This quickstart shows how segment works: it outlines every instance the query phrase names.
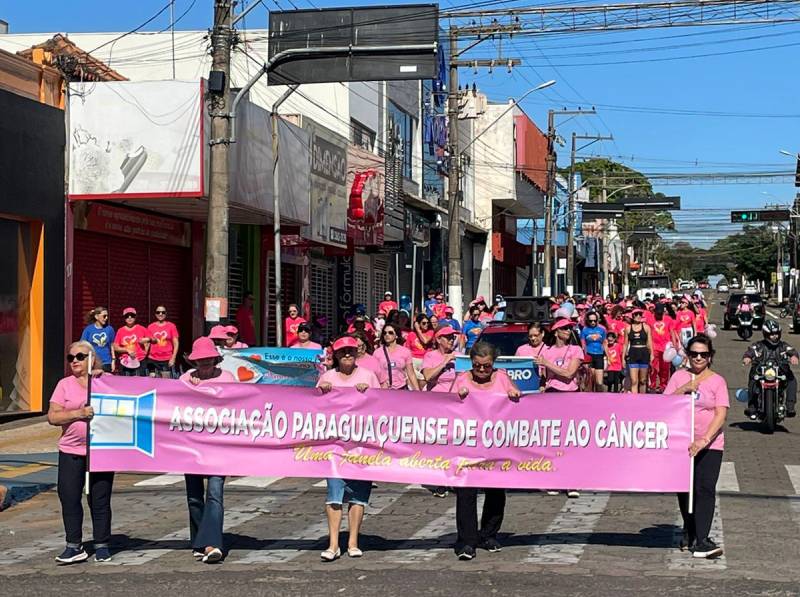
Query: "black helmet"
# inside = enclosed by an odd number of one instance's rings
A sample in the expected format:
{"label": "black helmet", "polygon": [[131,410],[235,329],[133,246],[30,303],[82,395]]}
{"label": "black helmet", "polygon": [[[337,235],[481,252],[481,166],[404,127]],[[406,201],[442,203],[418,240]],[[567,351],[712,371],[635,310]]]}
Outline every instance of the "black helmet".
{"label": "black helmet", "polygon": [[[781,328],[778,322],[770,319],[769,319],[764,322],[762,328],[762,332],[766,341],[771,344],[776,344],[781,338]],[[776,334],[777,334],[777,341],[770,341],[770,336]]]}

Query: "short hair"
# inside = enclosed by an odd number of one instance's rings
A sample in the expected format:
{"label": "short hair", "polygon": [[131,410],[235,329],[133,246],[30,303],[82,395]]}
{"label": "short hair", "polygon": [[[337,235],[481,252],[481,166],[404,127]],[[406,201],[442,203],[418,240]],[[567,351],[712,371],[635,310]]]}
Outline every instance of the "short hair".
{"label": "short hair", "polygon": [[535,321],[528,324],[527,331],[529,332],[534,329],[541,331],[544,329],[540,321]]}
{"label": "short hair", "polygon": [[88,354],[92,355],[93,372],[102,371],[103,363],[98,358],[95,350],[91,343],[85,340],[80,340],[70,344],[67,350],[67,354],[75,348],[80,348]]}
{"label": "short hair", "polygon": [[477,357],[491,357],[493,363],[495,361],[498,355],[496,347],[492,344],[486,341],[477,341],[470,350],[469,355],[471,359]]}

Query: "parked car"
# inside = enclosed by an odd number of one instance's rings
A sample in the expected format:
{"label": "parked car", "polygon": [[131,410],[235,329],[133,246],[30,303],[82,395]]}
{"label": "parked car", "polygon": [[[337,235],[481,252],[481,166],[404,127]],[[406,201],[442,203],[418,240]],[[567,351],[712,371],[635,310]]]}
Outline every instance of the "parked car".
{"label": "parked car", "polygon": [[703,290],[711,288],[710,287],[709,282],[705,280],[698,282],[698,288]]}
{"label": "parked car", "polygon": [[753,309],[753,329],[760,330],[763,324],[765,316],[765,308],[760,295],[747,293],[741,292],[732,292],[727,301],[722,299],[721,304],[725,306],[725,310],[723,316],[723,327],[726,331],[738,325],[736,314],[736,310],[741,302],[742,297],[747,296]]}
{"label": "parked car", "polygon": [[720,293],[728,293],[729,291],[729,287],[727,283],[720,282],[717,286],[716,290]]}
{"label": "parked car", "polygon": [[740,285],[738,281],[739,280],[734,279],[730,281],[730,285],[729,283],[731,289],[740,289]]}
{"label": "parked car", "polygon": [[693,281],[682,281],[679,285],[679,289],[682,290],[690,290],[694,289],[695,286]]}

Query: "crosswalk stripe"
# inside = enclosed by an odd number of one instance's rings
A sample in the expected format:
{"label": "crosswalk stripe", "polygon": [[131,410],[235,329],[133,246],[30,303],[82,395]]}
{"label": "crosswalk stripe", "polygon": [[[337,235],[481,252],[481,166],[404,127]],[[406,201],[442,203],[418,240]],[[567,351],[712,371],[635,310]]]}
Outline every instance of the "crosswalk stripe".
{"label": "crosswalk stripe", "polygon": [[[680,552],[678,548],[683,530],[683,520],[679,514],[676,523],[677,528],[674,539],[674,549],[667,554],[667,560],[668,570],[723,570],[727,568],[727,560],[725,554],[715,559],[694,559],[690,551]],[[718,545],[724,548],[724,538],[720,497],[717,493],[715,504],[715,510],[709,536]]]}
{"label": "crosswalk stripe", "polygon": [[537,544],[530,547],[527,557],[522,561],[530,563],[551,564],[574,564],[578,563],[586,547],[592,533],[602,516],[610,498],[610,493],[582,493],[579,499],[568,499],[559,513],[544,532],[544,536]]}
{"label": "crosswalk stripe", "polygon": [[734,492],[738,493],[740,489],[734,462],[722,462],[716,489],[717,492]]}
{"label": "crosswalk stripe", "polygon": [[[226,508],[224,517],[223,532],[226,532],[260,516],[265,508],[276,509],[287,504],[298,497],[298,491],[277,492],[248,501],[243,504],[230,508]],[[174,551],[173,549],[157,548],[158,544],[165,542],[188,541],[190,537],[189,527],[187,526],[145,544],[139,549],[126,551],[116,555],[110,564],[117,565],[135,566],[142,565]],[[187,550],[187,559],[189,554]]]}
{"label": "crosswalk stripe", "polygon": [[318,488],[326,488],[327,486],[327,480],[324,479],[320,481],[314,484],[313,483],[313,487]]}
{"label": "crosswalk stripe", "polygon": [[249,476],[247,477],[242,477],[226,483],[227,486],[236,486],[247,487],[264,488],[268,487],[284,477],[271,477]]}
{"label": "crosswalk stripe", "polygon": [[785,465],[787,472],[794,490],[794,496],[800,496],[800,465]]}
{"label": "crosswalk stripe", "polygon": [[[269,545],[267,549],[255,550],[245,554],[243,558],[234,560],[230,563],[241,564],[266,563],[285,563],[291,561],[309,551],[296,549],[296,541],[315,541],[320,542],[327,537],[328,529],[327,518],[323,519],[310,525],[297,533],[293,534],[290,540],[276,542]],[[398,487],[396,491],[371,497],[369,504],[365,511],[366,516],[376,516],[399,500],[408,490],[404,487]],[[343,515],[344,522],[348,517]],[[341,546],[343,553],[346,547]]]}
{"label": "crosswalk stripe", "polygon": [[[411,564],[430,561],[445,550],[451,548],[453,545],[442,545],[438,543],[440,537],[454,532],[456,528],[456,507],[453,506],[440,516],[431,521],[413,534],[399,545],[398,549],[385,555],[381,560],[396,563]],[[483,493],[478,494],[477,508],[480,516],[485,498]],[[419,546],[419,542],[431,544],[427,546]]]}
{"label": "crosswalk stripe", "polygon": [[167,486],[175,484],[184,480],[184,475],[182,474],[168,473],[142,480],[135,483],[134,486],[140,487],[157,486]]}

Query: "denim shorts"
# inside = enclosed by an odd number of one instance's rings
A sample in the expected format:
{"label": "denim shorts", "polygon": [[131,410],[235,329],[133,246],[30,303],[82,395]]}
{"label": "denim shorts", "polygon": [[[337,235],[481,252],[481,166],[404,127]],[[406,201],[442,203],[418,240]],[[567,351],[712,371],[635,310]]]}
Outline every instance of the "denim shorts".
{"label": "denim shorts", "polygon": [[327,492],[326,503],[331,505],[347,503],[367,506],[371,492],[372,485],[372,481],[333,479],[328,478],[327,480]]}

